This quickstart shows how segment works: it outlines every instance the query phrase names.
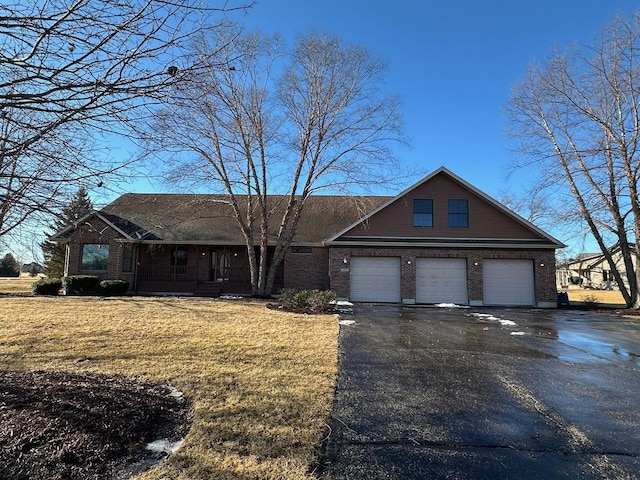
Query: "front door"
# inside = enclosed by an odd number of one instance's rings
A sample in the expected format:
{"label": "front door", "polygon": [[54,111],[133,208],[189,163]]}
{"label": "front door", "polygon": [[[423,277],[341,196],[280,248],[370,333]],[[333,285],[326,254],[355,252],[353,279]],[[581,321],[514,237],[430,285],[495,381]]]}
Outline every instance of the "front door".
{"label": "front door", "polygon": [[224,282],[229,280],[229,268],[230,258],[229,251],[225,248],[217,248],[212,250],[211,254],[210,277],[210,281]]}

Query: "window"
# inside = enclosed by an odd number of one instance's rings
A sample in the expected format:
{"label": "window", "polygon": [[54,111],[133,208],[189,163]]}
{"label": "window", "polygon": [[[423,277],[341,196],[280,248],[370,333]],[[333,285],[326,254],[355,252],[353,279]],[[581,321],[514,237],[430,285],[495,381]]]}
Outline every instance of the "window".
{"label": "window", "polygon": [[312,248],[310,247],[292,247],[292,252],[293,254],[304,255],[308,255],[312,254]]}
{"label": "window", "polygon": [[433,199],[413,199],[413,227],[433,227]]}
{"label": "window", "polygon": [[133,262],[134,258],[133,251],[133,246],[129,245],[123,245],[122,273],[129,273],[133,272]]}
{"label": "window", "polygon": [[466,228],[469,226],[468,213],[468,200],[464,199],[449,199],[448,202],[448,207],[449,227],[458,228]]}
{"label": "window", "polygon": [[188,250],[178,248],[174,250],[173,255],[173,261],[175,266],[186,266],[188,262]]}
{"label": "window", "polygon": [[84,244],[82,247],[82,251],[81,270],[88,271],[106,271],[108,266],[109,250],[109,244]]}

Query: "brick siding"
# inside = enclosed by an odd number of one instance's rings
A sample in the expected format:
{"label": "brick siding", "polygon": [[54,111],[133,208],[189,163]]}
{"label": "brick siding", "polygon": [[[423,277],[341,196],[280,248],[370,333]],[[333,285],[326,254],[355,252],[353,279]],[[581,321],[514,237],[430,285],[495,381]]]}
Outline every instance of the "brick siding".
{"label": "brick siding", "polygon": [[303,251],[309,253],[293,253],[297,250],[289,249],[285,257],[284,274],[284,288],[310,289],[317,289],[324,290],[329,289],[330,285],[328,272],[329,260],[329,249],[321,247],[313,247]]}

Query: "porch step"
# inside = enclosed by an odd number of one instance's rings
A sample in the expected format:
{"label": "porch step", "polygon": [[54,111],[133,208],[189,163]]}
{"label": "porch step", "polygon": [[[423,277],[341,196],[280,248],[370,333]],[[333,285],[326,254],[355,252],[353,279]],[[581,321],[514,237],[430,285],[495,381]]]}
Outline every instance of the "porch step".
{"label": "porch step", "polygon": [[221,292],[221,287],[219,283],[211,282],[205,282],[207,283],[202,283],[198,285],[197,289],[194,291],[193,295],[199,297],[219,297]]}

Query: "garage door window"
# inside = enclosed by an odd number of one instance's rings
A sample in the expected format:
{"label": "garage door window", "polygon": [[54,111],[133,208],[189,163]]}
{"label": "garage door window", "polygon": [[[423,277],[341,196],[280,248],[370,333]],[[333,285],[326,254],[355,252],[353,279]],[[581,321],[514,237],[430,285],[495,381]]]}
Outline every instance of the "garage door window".
{"label": "garage door window", "polygon": [[413,199],[413,217],[414,227],[433,227],[433,199]]}
{"label": "garage door window", "polygon": [[449,227],[456,228],[466,228],[469,226],[468,215],[468,200],[464,199],[448,199],[448,205]]}

